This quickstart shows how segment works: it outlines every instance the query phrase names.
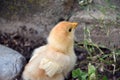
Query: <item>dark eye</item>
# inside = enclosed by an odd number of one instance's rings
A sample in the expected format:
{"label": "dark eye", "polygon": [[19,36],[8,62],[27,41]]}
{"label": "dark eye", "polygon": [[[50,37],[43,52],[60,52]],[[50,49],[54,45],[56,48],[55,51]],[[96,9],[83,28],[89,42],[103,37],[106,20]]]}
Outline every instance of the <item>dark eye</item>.
{"label": "dark eye", "polygon": [[70,28],[69,31],[70,33],[72,30],[72,28]]}

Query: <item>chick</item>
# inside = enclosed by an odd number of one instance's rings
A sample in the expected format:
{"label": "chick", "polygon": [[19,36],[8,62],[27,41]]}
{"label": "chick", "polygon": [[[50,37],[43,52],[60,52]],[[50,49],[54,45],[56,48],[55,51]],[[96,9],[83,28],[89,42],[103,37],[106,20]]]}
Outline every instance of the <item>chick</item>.
{"label": "chick", "polygon": [[64,80],[65,77],[67,77],[67,75],[73,68],[75,64],[76,60],[76,55],[75,55],[73,47],[74,43],[74,33],[76,26],[77,28],[78,23],[74,22],[73,22],[61,21],[63,22],[59,22],[51,31],[47,39],[48,43],[45,45],[38,48],[34,50],[33,55],[27,65],[26,65],[22,76],[24,80]]}

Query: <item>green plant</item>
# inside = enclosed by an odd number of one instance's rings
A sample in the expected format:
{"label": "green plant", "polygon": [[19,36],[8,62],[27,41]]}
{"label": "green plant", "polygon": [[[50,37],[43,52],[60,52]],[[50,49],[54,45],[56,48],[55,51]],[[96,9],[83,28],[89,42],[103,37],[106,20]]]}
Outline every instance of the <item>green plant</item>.
{"label": "green plant", "polygon": [[[104,47],[97,44],[92,41],[91,36],[91,31],[98,27],[100,27],[101,31],[103,31],[107,37],[110,37],[109,39],[111,39],[110,34],[111,34],[111,26],[113,26],[113,25],[118,27],[119,25],[120,27],[120,23],[115,20],[110,20],[112,21],[108,22],[106,20],[107,15],[108,17],[110,16],[108,12],[113,12],[115,13],[117,18],[118,18],[119,21],[120,19],[120,13],[116,11],[117,7],[115,4],[114,6],[112,2],[111,4],[111,0],[104,0],[104,1],[106,5],[101,6],[101,4],[95,5],[97,4],[94,4],[93,0],[78,0],[81,8],[87,11],[85,12],[88,12],[89,16],[93,18],[96,22],[95,25],[93,22],[92,26],[87,26],[86,27],[87,23],[85,23],[84,30],[84,40],[82,44],[83,44],[82,48],[83,46],[87,51],[89,55],[87,55],[86,62],[88,61],[89,62],[96,65],[97,66],[95,66],[97,70],[104,72],[106,72],[106,71],[110,73],[114,74],[119,71],[120,71],[119,60],[120,62],[120,50],[112,49],[110,49],[104,46]],[[95,17],[94,15],[90,13],[92,10],[96,10],[101,11],[99,12],[103,15],[99,18]],[[104,75],[106,76],[100,75],[99,72],[97,76],[98,80],[102,78],[102,80],[108,80],[107,75],[108,74]],[[90,77],[89,73],[87,73],[85,73],[89,75],[86,78],[86,80],[88,80]],[[108,50],[107,54],[104,50],[104,49],[108,49],[111,51],[109,52]],[[95,77],[95,75],[93,72],[92,76]],[[112,44],[112,42],[109,43]],[[99,74],[100,76],[100,77],[98,76]],[[89,72],[89,68],[88,71]],[[94,80],[93,78],[92,80]],[[92,2],[89,2],[90,1]],[[114,16],[113,17],[114,19]],[[93,70],[94,72],[94,69]]]}
{"label": "green plant", "polygon": [[[84,46],[87,50],[90,56],[92,57],[92,54],[95,50],[96,47],[100,52],[102,55],[103,53],[103,52],[99,47],[99,46],[92,41],[91,37],[91,33],[89,32],[91,32],[89,28],[85,26],[84,29],[84,41],[83,42]],[[90,46],[92,47],[89,47]]]}
{"label": "green plant", "polygon": [[105,76],[103,76],[102,80],[107,80],[109,79]]}
{"label": "green plant", "polygon": [[75,78],[79,79],[80,80],[86,80],[86,79],[88,75],[87,73],[82,71],[82,70],[78,68],[78,69],[72,71],[72,77]]}
{"label": "green plant", "polygon": [[78,69],[72,71],[72,76],[73,78],[77,78],[79,80],[97,80],[96,72],[96,68],[92,65],[91,64],[90,62],[88,65],[88,72],[85,72],[78,68]]}
{"label": "green plant", "polygon": [[91,64],[90,62],[88,65],[88,80],[97,80],[96,72],[96,68],[92,65]]}
{"label": "green plant", "polygon": [[[116,63],[117,59],[118,59],[120,58],[116,58],[120,55],[120,50],[112,50],[111,53],[106,54],[101,50],[100,46],[94,43],[91,38],[91,32],[89,28],[85,26],[84,29],[84,43],[83,41],[84,46],[88,52],[89,54],[89,55],[88,59],[92,61],[90,62],[97,61],[94,63],[103,63],[101,66],[103,66],[103,68],[105,68],[104,65],[103,64],[110,65],[114,67],[112,71],[109,72],[112,72],[114,75],[117,69],[118,71],[120,68],[117,68],[116,70]],[[100,54],[96,53],[96,50],[99,51]],[[106,47],[101,46],[102,48],[106,48],[107,49]]]}

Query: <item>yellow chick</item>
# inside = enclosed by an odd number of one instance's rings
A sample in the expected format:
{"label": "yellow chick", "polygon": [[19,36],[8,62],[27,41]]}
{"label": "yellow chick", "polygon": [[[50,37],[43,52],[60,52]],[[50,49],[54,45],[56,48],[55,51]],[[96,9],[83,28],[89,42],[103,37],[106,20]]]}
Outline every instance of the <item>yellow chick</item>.
{"label": "yellow chick", "polygon": [[48,42],[47,44],[38,48],[34,50],[33,55],[30,60],[28,64],[26,65],[22,76],[23,80],[64,80],[65,77],[67,77],[67,75],[73,68],[75,64],[76,60],[76,56],[74,52],[74,34],[75,29],[79,23],[73,22],[61,21],[63,22],[59,22],[51,31],[49,35],[47,40]]}

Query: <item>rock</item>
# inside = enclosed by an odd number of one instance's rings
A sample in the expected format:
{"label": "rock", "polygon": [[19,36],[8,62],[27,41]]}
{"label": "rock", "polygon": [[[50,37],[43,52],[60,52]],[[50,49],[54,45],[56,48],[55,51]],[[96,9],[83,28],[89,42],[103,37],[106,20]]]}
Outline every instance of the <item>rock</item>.
{"label": "rock", "polygon": [[18,52],[11,49],[2,45],[0,45],[0,80],[12,80],[17,76],[19,75],[22,69],[24,64],[25,64],[26,61],[24,57],[19,53]]}
{"label": "rock", "polygon": [[87,28],[89,28],[90,32],[90,37],[94,43],[98,44],[103,46],[103,45],[109,48],[119,48],[120,46],[120,32],[119,34],[120,30],[119,23],[117,19],[117,13],[115,11],[111,11],[113,12],[107,10],[106,13],[101,12],[100,10],[96,8],[96,10],[95,8],[91,9],[88,12],[87,10],[77,11],[71,16],[69,20],[71,21],[75,21],[79,23],[79,25],[76,30],[75,35],[76,33],[76,41],[80,42],[84,42],[83,41],[85,37],[84,36],[88,34],[84,34],[84,30],[85,26]]}
{"label": "rock", "polygon": [[[80,6],[78,0],[30,0],[22,1],[20,0],[16,1],[16,0],[12,2],[17,4],[13,5],[13,6],[17,6],[18,5],[20,7],[15,7],[15,10],[18,9],[15,13],[17,14],[12,15],[10,20],[5,17],[3,17],[4,15],[2,12],[6,13],[9,12],[15,12],[13,11],[9,10],[9,8],[0,7],[2,11],[0,11],[0,13],[2,13],[0,16],[0,31],[10,33],[18,32],[19,33],[23,36],[25,37],[29,37],[29,39],[33,39],[40,40],[42,36],[42,38],[47,38],[48,35],[50,31],[56,24],[57,23],[62,20],[76,21],[79,22],[79,28],[78,26],[75,33],[76,35],[76,41],[81,42],[84,40],[84,27],[88,27],[92,28],[91,36],[94,42],[98,44],[104,44],[108,47],[112,47],[117,46],[119,47],[120,44],[119,39],[119,33],[117,33],[120,29],[118,26],[117,28],[115,27],[120,25],[116,25],[116,23],[119,24],[120,22],[120,18],[118,19],[119,16],[116,15],[120,12],[114,9],[110,9],[110,5],[105,1],[109,1],[107,0],[93,0],[93,3],[88,7],[90,8],[88,11],[84,9],[83,11]],[[2,0],[2,5],[7,3],[6,7],[10,7],[8,5],[12,5],[11,2],[12,1],[6,1]],[[116,6],[119,6],[119,0],[111,0]],[[116,40],[112,39],[111,35],[112,36],[116,36],[117,39]],[[96,30],[96,28],[94,28],[93,30],[93,26],[97,26],[100,28]],[[110,36],[106,35],[107,32],[106,31],[110,32]],[[115,30],[118,29],[118,31],[117,32],[113,31]],[[22,5],[23,3],[24,1],[24,6]],[[105,28],[101,28],[101,26],[102,26]],[[120,10],[120,8],[118,7],[117,8]],[[99,33],[99,36],[96,34]],[[109,27],[110,29],[110,30],[108,29]],[[103,30],[103,32],[100,31]],[[89,6],[84,6],[87,7]],[[106,8],[108,9],[103,9]],[[14,9],[13,7],[12,9]],[[105,11],[105,15],[104,13]],[[115,26],[114,24],[115,22]],[[103,25],[101,25],[102,23]],[[106,27],[104,26],[108,26]],[[39,2],[36,2],[37,1]],[[26,12],[27,11],[29,12]],[[102,11],[104,12],[101,12]],[[26,16],[23,16],[24,15]],[[114,33],[111,33],[112,32]]]}
{"label": "rock", "polygon": [[[29,0],[23,1],[19,0],[17,1],[0,1],[2,4],[3,5],[0,10],[4,10],[2,11],[0,11],[1,15],[0,16],[0,30],[6,32],[14,32],[18,30],[19,28],[20,30],[20,26],[25,26],[28,28],[26,29],[32,28],[38,32],[38,34],[33,34],[29,33],[25,35],[27,36],[32,35],[32,36],[36,36],[37,39],[39,37],[37,36],[47,37],[48,34],[51,28],[57,23],[62,20],[65,20],[69,18],[69,15],[71,11],[71,7],[73,6],[74,0]],[[11,19],[7,19],[8,17],[8,16],[4,17],[2,17],[6,15],[4,14],[8,14]],[[10,10],[8,9],[12,9],[8,7],[11,6],[13,6],[11,7],[16,9],[14,10]],[[13,3],[15,3],[15,5],[10,4]],[[12,15],[9,15],[10,13]],[[24,7],[23,5],[24,3]],[[29,12],[26,12],[27,11]]]}
{"label": "rock", "polygon": [[81,11],[79,13],[79,11],[75,13],[75,14],[70,17],[70,21],[76,21],[82,23],[82,22],[86,23],[99,24],[100,20],[103,21],[105,21],[103,22],[107,24],[115,21],[116,21],[116,17],[117,18],[115,13],[112,13],[108,12],[105,14],[102,12],[98,10],[92,10],[88,11],[85,10]]}

